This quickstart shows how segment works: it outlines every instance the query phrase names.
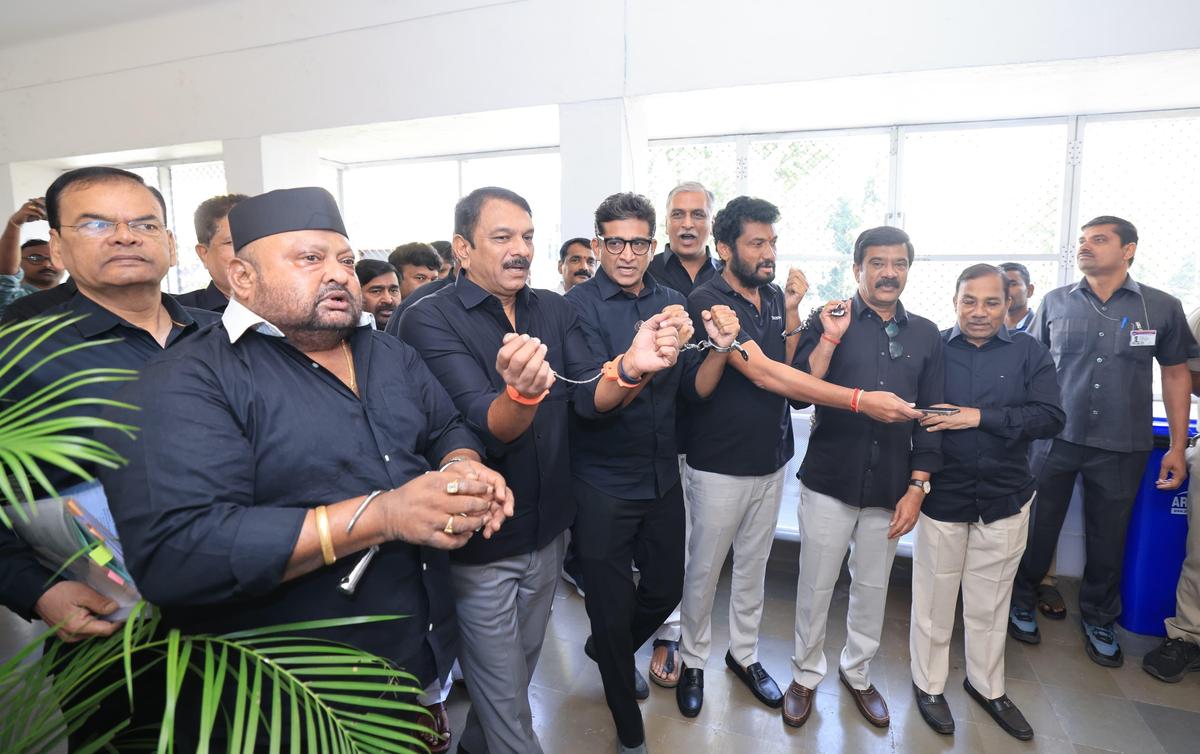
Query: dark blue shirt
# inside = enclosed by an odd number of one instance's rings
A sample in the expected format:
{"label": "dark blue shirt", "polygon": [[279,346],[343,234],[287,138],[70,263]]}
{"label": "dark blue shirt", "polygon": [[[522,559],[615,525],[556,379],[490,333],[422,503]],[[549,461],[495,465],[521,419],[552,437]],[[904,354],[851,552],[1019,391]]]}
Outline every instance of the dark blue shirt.
{"label": "dark blue shirt", "polygon": [[456,278],[451,275],[425,284],[417,288],[396,307],[388,322],[385,332],[396,337],[400,337],[400,321],[401,315],[419,301],[436,293],[445,287],[453,285]]}
{"label": "dark blue shirt", "polygon": [[[785,398],[757,387],[733,367],[727,364],[716,388],[705,402],[686,402],[679,410],[688,412],[688,433],[681,436],[689,466],[702,471],[735,476],[762,476],[773,473],[786,464],[793,455],[794,447],[790,409]],[[769,359],[786,363],[786,343],[783,336],[786,307],[784,292],[773,283],[758,287],[761,309],[732,289],[723,275],[717,275],[695,289],[688,298],[688,308],[694,323],[696,343],[706,338],[701,313],[717,305],[727,305],[736,312],[741,328],[739,341],[754,340]],[[703,362],[696,360],[692,372]],[[727,358],[741,358],[736,353]]]}
{"label": "dark blue shirt", "polygon": [[[0,400],[0,408],[26,397],[58,380],[85,369],[106,368],[137,370],[148,360],[164,350],[150,333],[125,321],[81,293],[72,285],[64,290],[62,285],[48,291],[66,295],[65,300],[41,312],[42,316],[83,315],[83,319],[60,329],[19,361],[16,368],[3,379],[13,387]],[[52,574],[37,561],[32,551],[5,526],[0,525],[0,602],[27,619],[31,617],[33,607],[52,580]],[[201,325],[215,321],[216,316],[208,312],[185,309],[167,294],[163,294],[163,304],[172,320],[172,328],[167,339],[167,347],[171,348],[200,329]],[[123,383],[111,381],[81,385],[69,397],[112,399]],[[47,463],[39,466],[58,491],[80,481],[77,476]],[[15,384],[10,381],[56,350],[93,342],[98,345],[74,350],[39,366],[29,377]],[[97,416],[103,408],[94,405],[62,408],[45,418]],[[0,352],[21,337],[14,334],[0,344]],[[124,411],[113,419],[124,422],[131,420],[132,412]],[[92,474],[97,471],[93,464],[81,463],[84,470]],[[19,341],[28,344],[29,337]]]}
{"label": "dark blue shirt", "polygon": [[217,312],[223,312],[230,300],[220,290],[215,283],[211,282],[207,287],[184,293],[174,295],[175,299],[183,306]]}
{"label": "dark blue shirt", "polygon": [[[681,387],[695,398],[694,382],[680,380],[693,352],[685,352],[674,366],[655,375],[627,407],[589,418],[577,409],[594,397],[595,383],[576,389],[576,409],[571,426],[572,469],[575,477],[610,496],[632,500],[648,500],[662,497],[679,482],[679,465],[675,432],[676,400]],[[644,277],[644,288],[635,296],[625,292],[600,268],[592,279],[576,285],[564,297],[577,310],[585,343],[590,354],[590,374],[598,372],[603,363],[628,350],[641,323],[673,304],[686,305],[683,295],[658,283],[648,272]]]}
{"label": "dark blue shirt", "polygon": [[719,259],[713,259],[706,248],[706,260],[699,269],[694,279],[683,266],[678,257],[671,249],[669,242],[663,251],[652,257],[647,271],[659,284],[673,289],[686,297],[698,286],[717,276],[724,266]]}
{"label": "dark blue shirt", "polygon": [[405,312],[400,318],[400,337],[416,349],[446,390],[471,428],[485,441],[487,464],[502,474],[515,496],[515,514],[490,541],[477,537],[451,555],[456,561],[484,563],[541,549],[568,528],[574,520],[575,502],[571,491],[567,425],[572,385],[557,379],[548,395],[539,405],[530,428],[510,444],[502,443],[488,429],[488,410],[506,384],[495,368],[496,355],[507,332],[536,336],[547,345],[546,358],[557,374],[582,380],[595,374],[573,309],[553,291],[524,288],[516,296],[516,328],[509,321],[498,298],[478,286],[465,274]]}
{"label": "dark blue shirt", "polygon": [[410,347],[365,325],[355,329],[350,343],[361,399],[332,374],[281,338],[250,329],[230,343],[230,307],[223,320],[144,366],[141,379],[120,391],[121,398],[141,408],[137,440],[120,439],[113,444],[130,462],[126,468],[102,475],[131,572],[142,593],[161,608],[167,624],[195,632],[221,632],[325,618],[389,614],[409,616],[401,620],[325,630],[318,634],[393,660],[424,683],[446,675],[458,648],[446,553],[401,542],[384,543],[351,599],[336,590],[360,556],[344,552],[336,563],[283,583],[282,578],[309,508],[402,485],[439,464],[450,450],[480,447],[443,390]]}
{"label": "dark blue shirt", "polygon": [[1027,464],[1030,440],[1054,437],[1063,427],[1065,420],[1054,363],[1047,349],[1027,333],[1010,333],[1002,324],[998,334],[978,348],[967,341],[957,326],[944,332],[945,401],[956,406],[980,408],[980,422],[977,428],[941,432],[944,467],[932,477],[932,489],[922,505],[922,512],[941,522],[992,522],[1016,514],[1032,496],[1037,484]]}
{"label": "dark blue shirt", "polygon": [[[1045,295],[1027,332],[1048,347],[1057,367],[1067,421],[1059,437],[1067,442],[1117,452],[1149,451],[1152,446],[1153,377],[1152,360],[1157,360],[1162,367],[1184,363],[1197,349],[1179,299],[1135,280],[1129,275],[1107,301],[1100,301],[1084,278],[1072,285],[1056,288]],[[1132,345],[1131,335],[1133,330],[1154,330],[1154,345]]]}
{"label": "dark blue shirt", "polygon": [[[891,510],[906,491],[911,471],[938,472],[942,464],[940,433],[931,434],[914,421],[884,424],[845,409],[818,406],[815,410],[813,427],[799,476],[806,487],[856,507],[877,507]],[[939,331],[931,321],[908,312],[898,301],[894,317],[899,329],[895,340],[904,351],[893,360],[884,321],[856,294],[849,314],[851,321],[834,352],[824,380],[844,387],[889,391],[924,408],[944,401],[943,343]],[[801,335],[793,366],[810,372],[808,360],[823,331],[819,318],[814,315]]]}

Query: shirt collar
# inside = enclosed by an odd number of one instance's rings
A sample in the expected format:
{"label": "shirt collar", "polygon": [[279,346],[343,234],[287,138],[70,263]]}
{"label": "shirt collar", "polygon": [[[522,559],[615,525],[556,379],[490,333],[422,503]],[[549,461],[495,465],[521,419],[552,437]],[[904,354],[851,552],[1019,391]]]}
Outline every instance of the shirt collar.
{"label": "shirt collar", "polygon": [[[852,312],[856,318],[862,319],[869,312],[874,313],[862,297],[860,292],[856,292],[852,304]],[[908,320],[908,315],[902,303],[897,301],[894,319],[898,324],[906,324]]]}
{"label": "shirt collar", "polygon": [[[724,275],[724,269],[719,273],[714,275],[710,283],[718,290],[725,293],[737,293],[728,282]],[[757,287],[760,296],[764,296],[770,290],[773,283],[763,283]]]}
{"label": "shirt collar", "polygon": [[[1004,342],[1011,343],[1013,338],[1006,325],[1002,323],[997,333],[988,342],[984,344],[985,346],[997,339]],[[946,340],[947,343],[961,337],[966,340],[957,322],[949,331],[949,336]]]}
{"label": "shirt collar", "polygon": [[[1128,272],[1125,279],[1119,289],[1123,289],[1128,290],[1138,295],[1141,295],[1140,287]],[[1080,279],[1071,289],[1071,292],[1080,291],[1085,291],[1095,296],[1095,294],[1085,276]]]}
{"label": "shirt collar", "polygon": [[[492,294],[470,280],[468,272],[463,269],[454,281],[455,291],[465,308],[469,310],[478,306],[489,298],[496,298]],[[527,284],[517,293],[516,298],[518,305],[525,305],[528,296],[537,296]]]}
{"label": "shirt collar", "polygon": [[[88,315],[75,325],[84,337],[91,338],[106,332],[119,325],[129,325],[126,321],[77,290],[72,297],[70,306],[73,312]],[[192,316],[168,294],[163,293],[161,300],[173,324],[180,327],[186,327],[195,323]]]}
{"label": "shirt collar", "polygon": [[[261,334],[281,338],[285,337],[284,333],[277,327],[235,299],[231,299],[222,315],[221,321],[226,330],[231,343],[236,343],[248,330],[253,329]],[[366,326],[374,328],[374,315],[364,311],[360,316],[358,327]]]}
{"label": "shirt collar", "polygon": [[[663,265],[673,263],[681,269],[683,269],[682,263],[675,252],[673,252],[669,242],[665,244]],[[713,258],[709,247],[706,245],[704,249],[705,253],[705,265],[701,266],[707,266],[711,267],[715,270],[717,267],[716,262]]]}
{"label": "shirt collar", "polygon": [[[610,278],[601,266],[593,277],[603,299],[610,299],[624,292],[623,288]],[[658,284],[656,280],[647,269],[643,276],[643,288],[637,295],[637,299],[651,295]]]}

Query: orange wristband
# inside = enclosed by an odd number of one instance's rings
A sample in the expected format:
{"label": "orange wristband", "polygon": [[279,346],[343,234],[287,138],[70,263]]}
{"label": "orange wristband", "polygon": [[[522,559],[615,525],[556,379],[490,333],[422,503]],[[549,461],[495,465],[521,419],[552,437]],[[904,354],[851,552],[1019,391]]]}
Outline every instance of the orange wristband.
{"label": "orange wristband", "polygon": [[506,393],[510,399],[519,404],[529,406],[535,406],[541,403],[549,393],[549,389],[545,390],[541,395],[533,398],[527,397],[518,392],[512,385],[506,385]]}
{"label": "orange wristband", "polygon": [[841,341],[833,338],[824,333],[822,333],[820,337],[821,339],[831,343],[836,346],[840,344]]}
{"label": "orange wristband", "polygon": [[855,413],[859,413],[859,400],[864,390],[855,388],[850,401],[850,409]]}

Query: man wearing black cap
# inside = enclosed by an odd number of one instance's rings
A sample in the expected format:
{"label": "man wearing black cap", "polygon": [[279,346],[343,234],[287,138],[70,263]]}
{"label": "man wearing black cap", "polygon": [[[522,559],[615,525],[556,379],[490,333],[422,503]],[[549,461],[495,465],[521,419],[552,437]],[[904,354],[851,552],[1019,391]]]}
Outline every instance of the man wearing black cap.
{"label": "man wearing black cap", "polygon": [[[160,607],[166,624],[192,632],[221,632],[321,618],[404,614],[405,620],[323,630],[320,636],[371,652],[401,666],[426,686],[446,680],[457,646],[445,551],[464,545],[479,529],[489,538],[511,512],[512,500],[501,476],[479,464],[479,444],[412,348],[376,332],[363,312],[352,252],[335,202],[323,188],[278,190],[240,202],[229,215],[235,253],[228,272],[234,297],[218,324],[202,332],[184,348],[146,366],[145,377],[122,391],[123,399],[142,408],[139,437],[113,442],[130,466],[104,475],[129,566],[144,596]],[[350,599],[338,588],[367,548],[381,546]]]}
{"label": "man wearing black cap", "polygon": [[[149,358],[192,337],[203,325],[216,319],[214,314],[185,308],[161,291],[161,281],[175,260],[174,238],[165,225],[166,210],[161,195],[134,173],[107,167],[89,167],[65,172],[48,188],[44,206],[50,229],[50,253],[57,268],[70,270],[74,283],[64,301],[46,310],[44,315],[79,319],[58,325],[52,335],[19,360],[12,376],[40,364],[25,380],[11,382],[0,404],[22,400],[57,381],[82,370],[100,368],[140,369]],[[27,619],[39,617],[51,626],[62,624],[57,636],[70,643],[90,637],[111,635],[120,625],[103,619],[117,606],[79,581],[59,581],[35,559],[32,551],[7,528],[0,525],[0,603]],[[131,715],[124,696],[116,694],[104,699],[99,710],[70,739],[74,749]],[[77,389],[70,397],[111,399],[121,383],[94,381]],[[59,492],[80,481],[75,476],[48,463],[41,469]],[[12,346],[32,345],[32,337],[25,330],[12,332],[0,345],[0,353]],[[61,407],[47,418],[58,419],[88,415],[95,406]],[[138,713],[154,714],[143,697]],[[73,349],[43,364],[46,357],[68,347]],[[84,469],[93,474],[97,469],[85,462]]]}

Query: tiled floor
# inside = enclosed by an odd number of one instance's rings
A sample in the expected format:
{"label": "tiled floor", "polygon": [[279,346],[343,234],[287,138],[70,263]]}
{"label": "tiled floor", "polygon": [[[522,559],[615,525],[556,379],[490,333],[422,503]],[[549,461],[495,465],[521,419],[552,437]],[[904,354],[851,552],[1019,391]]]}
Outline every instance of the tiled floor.
{"label": "tiled floor", "polygon": [[[893,724],[884,731],[868,726],[834,676],[818,687],[814,715],[801,730],[783,726],[778,712],[759,705],[724,667],[722,659],[727,644],[728,574],[722,579],[714,612],[713,656],[707,669],[704,710],[692,721],[677,712],[673,692],[652,685],[651,698],[642,704],[651,752],[782,754],[786,752],[866,754],[876,752],[981,752],[991,754],[1006,752],[1139,752],[1200,753],[1200,672],[1175,685],[1161,683],[1140,670],[1140,657],[1159,640],[1122,632],[1120,636],[1128,661],[1116,671],[1093,664],[1084,653],[1075,612],[1062,622],[1041,620],[1043,643],[1034,648],[1009,640],[1007,658],[1008,692],[1036,729],[1036,739],[1026,744],[1007,736],[966,695],[961,686],[963,675],[961,626],[952,644],[952,672],[946,693],[959,727],[953,738],[935,735],[920,718],[912,697],[907,643],[910,593],[910,562],[898,557],[888,598],[887,621],[881,650],[872,667],[873,680],[890,704]],[[547,753],[584,754],[614,752],[615,738],[596,666],[582,654],[582,643],[589,630],[582,600],[563,582],[559,591],[531,695],[536,728]],[[779,542],[769,568],[759,659],[784,688],[790,679],[797,546]],[[833,601],[826,651],[830,668],[835,668],[845,634],[848,577],[844,574]],[[25,624],[0,611],[0,658],[10,655],[31,632]],[[458,686],[449,700],[454,730],[461,729],[469,702]],[[1069,605],[1075,602],[1075,583],[1065,579],[1061,586]],[[649,657],[649,646],[637,655],[644,673]]]}

